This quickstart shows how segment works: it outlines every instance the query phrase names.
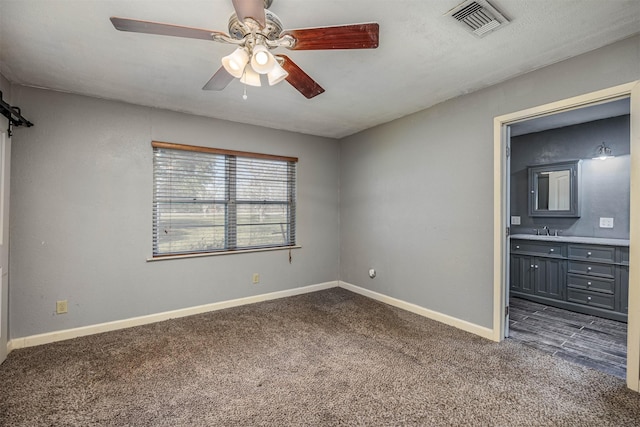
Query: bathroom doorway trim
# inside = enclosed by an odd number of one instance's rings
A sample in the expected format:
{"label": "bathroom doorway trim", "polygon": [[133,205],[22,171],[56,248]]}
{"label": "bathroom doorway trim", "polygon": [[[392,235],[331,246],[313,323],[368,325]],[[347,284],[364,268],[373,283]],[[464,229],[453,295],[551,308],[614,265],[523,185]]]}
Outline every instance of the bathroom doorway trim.
{"label": "bathroom doorway trim", "polygon": [[517,122],[623,98],[630,98],[630,165],[631,169],[630,220],[629,301],[627,340],[627,386],[640,393],[640,190],[640,124],[640,80],[633,82],[499,116],[494,118],[494,288],[493,337],[494,341],[502,341],[505,337],[507,322],[506,298],[509,261],[509,252],[507,230],[509,209],[508,202],[508,165],[507,150],[508,144],[507,127]]}

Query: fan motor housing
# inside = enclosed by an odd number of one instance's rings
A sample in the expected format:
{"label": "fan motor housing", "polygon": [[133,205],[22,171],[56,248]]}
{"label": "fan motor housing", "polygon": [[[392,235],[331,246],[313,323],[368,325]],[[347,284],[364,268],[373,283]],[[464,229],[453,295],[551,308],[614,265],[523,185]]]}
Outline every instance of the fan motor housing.
{"label": "fan motor housing", "polygon": [[[266,26],[262,29],[258,28],[256,32],[260,34],[269,40],[274,40],[278,39],[283,30],[283,26],[278,16],[268,10],[265,10],[265,16]],[[228,25],[229,35],[233,38],[240,40],[250,34],[252,25],[247,23],[241,23],[235,12],[230,16]],[[246,20],[250,22],[253,20]]]}

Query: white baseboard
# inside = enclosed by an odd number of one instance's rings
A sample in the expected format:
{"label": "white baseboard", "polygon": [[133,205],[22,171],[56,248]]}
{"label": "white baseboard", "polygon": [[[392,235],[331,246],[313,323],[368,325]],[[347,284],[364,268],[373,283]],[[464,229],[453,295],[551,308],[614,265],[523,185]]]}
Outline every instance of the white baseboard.
{"label": "white baseboard", "polygon": [[350,291],[393,306],[422,316],[460,329],[493,341],[495,337],[492,329],[484,327],[444,314],[398,299],[354,285],[339,280],[339,286]]}
{"label": "white baseboard", "polygon": [[29,336],[10,340],[7,344],[8,351],[66,340],[78,337],[133,327],[171,319],[179,318],[239,306],[287,297],[323,290],[339,286],[339,281],[332,281],[323,283],[286,290],[236,299],[148,315],[81,327]]}
{"label": "white baseboard", "polygon": [[7,344],[8,351],[66,340],[79,337],[138,326],[178,318],[276,299],[308,293],[336,287],[341,287],[350,291],[422,316],[463,330],[491,340],[494,338],[493,330],[462,320],[410,303],[373,291],[341,281],[333,281],[291,289],[203,305],[137,317],[98,324],[18,338],[10,340]]}

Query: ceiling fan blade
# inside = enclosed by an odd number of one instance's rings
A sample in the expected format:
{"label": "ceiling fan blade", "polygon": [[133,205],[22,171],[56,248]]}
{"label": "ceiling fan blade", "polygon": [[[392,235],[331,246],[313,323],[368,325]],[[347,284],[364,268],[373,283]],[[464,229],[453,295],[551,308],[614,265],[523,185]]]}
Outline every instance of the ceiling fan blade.
{"label": "ceiling fan blade", "polygon": [[251,18],[260,24],[261,28],[264,28],[266,24],[264,6],[264,0],[232,0],[233,5],[237,15],[238,19],[242,22],[247,18]]}
{"label": "ceiling fan blade", "polygon": [[224,89],[234,78],[234,77],[227,72],[224,67],[221,66],[208,82],[205,85],[202,89],[205,90],[211,90],[220,91]]}
{"label": "ceiling fan blade", "polygon": [[214,39],[213,35],[220,35],[228,37],[225,33],[212,30],[168,24],[156,22],[117,17],[111,17],[110,20],[116,29],[122,31],[171,36],[208,40],[211,41]]}
{"label": "ceiling fan blade", "polygon": [[285,35],[289,35],[296,39],[296,44],[290,49],[295,50],[312,50],[335,49],[358,49],[377,48],[379,43],[379,23],[365,23],[340,26],[296,29],[283,31],[281,37]]}
{"label": "ceiling fan blade", "polygon": [[277,55],[284,60],[282,67],[289,73],[285,80],[289,83],[307,98],[310,99],[326,91],[290,59],[284,55]]}

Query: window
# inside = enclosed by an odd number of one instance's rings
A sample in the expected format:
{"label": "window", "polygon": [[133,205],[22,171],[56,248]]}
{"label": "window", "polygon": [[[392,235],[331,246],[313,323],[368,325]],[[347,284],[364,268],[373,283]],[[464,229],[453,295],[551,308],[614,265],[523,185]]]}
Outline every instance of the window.
{"label": "window", "polygon": [[295,191],[297,158],[225,150],[159,142],[152,142],[154,173],[153,216],[153,257],[175,255],[205,253],[263,248],[295,246]]}

